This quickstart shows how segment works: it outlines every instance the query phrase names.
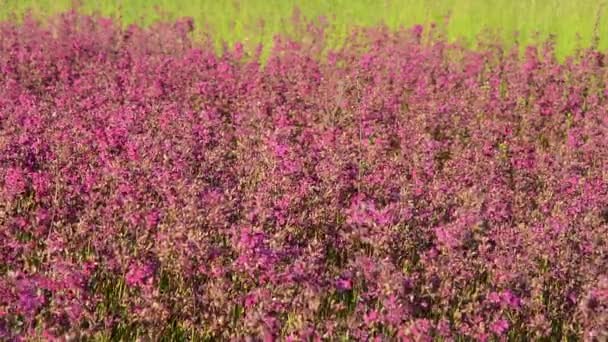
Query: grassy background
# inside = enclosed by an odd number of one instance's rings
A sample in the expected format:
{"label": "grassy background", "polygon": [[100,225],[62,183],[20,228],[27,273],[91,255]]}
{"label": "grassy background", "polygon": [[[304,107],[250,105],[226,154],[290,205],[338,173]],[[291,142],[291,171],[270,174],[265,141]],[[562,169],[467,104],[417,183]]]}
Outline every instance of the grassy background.
{"label": "grassy background", "polygon": [[[331,36],[335,43],[343,38],[351,25],[371,25],[383,22],[391,27],[408,26],[420,23],[443,22],[446,15],[450,14],[447,29],[448,36],[452,39],[463,38],[470,43],[481,33],[487,31],[495,32],[507,43],[514,42],[514,33],[518,31],[520,43],[534,43],[550,34],[555,34],[557,38],[557,54],[563,57],[578,47],[590,46],[595,36],[599,37],[599,48],[605,50],[608,46],[608,0],[298,0],[104,0],[100,1],[82,0],[80,4],[81,11],[117,17],[124,23],[148,24],[161,18],[171,19],[187,16],[193,17],[199,30],[210,32],[217,39],[231,44],[236,41],[245,41],[253,44],[270,42],[275,33],[289,31],[289,20],[296,5],[306,18],[328,17],[331,26]],[[34,15],[41,17],[70,9],[74,0],[0,0],[0,19],[18,18],[29,8]],[[260,25],[262,19],[265,25]]]}

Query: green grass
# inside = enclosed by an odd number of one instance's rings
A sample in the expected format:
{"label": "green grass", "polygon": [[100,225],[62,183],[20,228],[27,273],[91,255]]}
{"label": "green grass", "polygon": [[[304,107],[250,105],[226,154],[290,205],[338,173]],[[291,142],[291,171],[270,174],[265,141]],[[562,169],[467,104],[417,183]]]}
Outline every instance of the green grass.
{"label": "green grass", "polygon": [[[245,41],[251,44],[271,42],[273,35],[279,32],[289,31],[289,20],[296,4],[306,18],[316,18],[321,15],[326,16],[332,25],[331,34],[335,42],[343,38],[351,25],[371,25],[383,22],[391,27],[408,26],[419,23],[442,22],[444,17],[450,14],[447,32],[450,39],[462,38],[470,42],[486,30],[494,31],[507,43],[514,42],[514,32],[519,32],[519,41],[525,44],[537,42],[551,34],[557,35],[556,47],[558,55],[563,56],[577,48],[589,46],[595,36],[600,37],[599,48],[604,49],[608,46],[608,0],[330,0],[178,0],[106,0],[100,1],[82,0],[80,9],[86,13],[97,12],[107,16],[119,17],[123,23],[148,24],[160,18],[192,17],[199,28],[211,32],[216,39],[228,42]],[[13,14],[20,15],[29,8],[37,17],[70,9],[73,0],[0,0],[0,18],[7,19]],[[264,21],[264,27],[259,27],[260,20]]]}

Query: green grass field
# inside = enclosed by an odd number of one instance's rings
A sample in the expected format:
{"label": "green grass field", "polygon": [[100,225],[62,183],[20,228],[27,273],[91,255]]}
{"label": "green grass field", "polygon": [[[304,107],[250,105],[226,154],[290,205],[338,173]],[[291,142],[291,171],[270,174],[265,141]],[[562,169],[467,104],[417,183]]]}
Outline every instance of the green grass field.
{"label": "green grass field", "polygon": [[[448,36],[452,39],[462,38],[471,43],[480,33],[488,30],[498,33],[506,43],[514,42],[514,32],[519,32],[519,41],[525,44],[537,42],[553,33],[557,38],[556,50],[559,56],[566,55],[578,47],[588,47],[595,37],[599,37],[599,49],[608,48],[608,7],[605,0],[333,0],[329,1],[317,0],[112,0],[95,1],[85,0],[79,2],[81,11],[117,17],[125,24],[132,23],[147,24],[162,18],[193,17],[199,30],[211,31],[216,40],[231,43],[235,41],[261,42],[269,43],[275,33],[289,31],[289,20],[296,5],[306,18],[328,17],[331,26],[331,37],[336,41],[341,40],[352,25],[371,25],[383,22],[390,27],[409,26],[420,23],[443,22],[446,15],[450,14],[447,30]],[[69,9],[74,0],[0,0],[0,18],[4,19],[20,15],[30,8],[34,15],[41,17]],[[259,27],[262,19],[265,26]]]}

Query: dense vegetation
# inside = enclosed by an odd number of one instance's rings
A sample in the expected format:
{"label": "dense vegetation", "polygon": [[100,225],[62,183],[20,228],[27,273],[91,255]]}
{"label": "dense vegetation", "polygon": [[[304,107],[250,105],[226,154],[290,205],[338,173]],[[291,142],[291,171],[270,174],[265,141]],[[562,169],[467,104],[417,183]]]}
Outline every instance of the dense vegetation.
{"label": "dense vegetation", "polygon": [[209,339],[354,340],[546,339],[607,337],[608,319],[608,71],[605,54],[587,49],[558,64],[551,42],[524,50],[487,44],[475,50],[447,42],[440,32],[417,27],[393,31],[381,28],[353,30],[343,47],[329,51],[318,26],[303,24],[298,42],[279,37],[264,64],[239,43],[218,55],[210,42],[191,42],[192,20],[123,29],[111,20],[68,13],[41,26],[29,18],[20,24],[4,22],[0,33],[0,339],[197,340]]}

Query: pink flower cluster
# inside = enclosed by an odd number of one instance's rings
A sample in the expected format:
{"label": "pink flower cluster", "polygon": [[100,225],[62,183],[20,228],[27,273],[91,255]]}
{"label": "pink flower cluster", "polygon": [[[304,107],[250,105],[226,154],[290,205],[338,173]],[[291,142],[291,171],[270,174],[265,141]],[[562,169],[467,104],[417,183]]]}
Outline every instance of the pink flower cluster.
{"label": "pink flower cluster", "polygon": [[26,17],[25,22],[0,24],[0,340],[133,339],[286,340],[473,340],[600,339],[608,336],[608,70],[604,53],[584,50],[562,63],[555,60],[550,43],[520,52],[481,42],[477,50],[446,42],[437,31],[356,29],[342,48],[330,50],[324,43],[322,25],[303,25],[298,37],[278,37],[267,61],[239,45],[218,55],[210,44],[191,41],[192,22],[160,23],[148,29],[132,26],[123,29],[108,19],[66,13],[43,26]]}

